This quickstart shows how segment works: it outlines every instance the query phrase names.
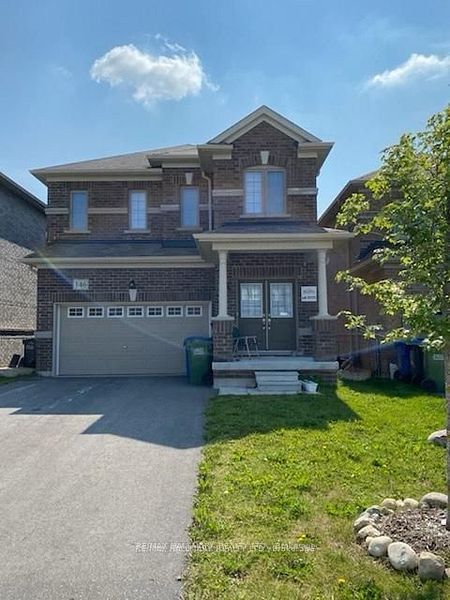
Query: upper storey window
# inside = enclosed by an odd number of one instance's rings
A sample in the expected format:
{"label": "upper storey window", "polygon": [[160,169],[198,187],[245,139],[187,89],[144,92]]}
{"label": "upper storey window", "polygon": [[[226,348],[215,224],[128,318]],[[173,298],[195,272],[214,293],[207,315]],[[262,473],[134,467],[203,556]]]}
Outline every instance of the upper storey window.
{"label": "upper storey window", "polygon": [[245,172],[244,191],[245,189],[245,213],[258,215],[279,215],[285,213],[285,174],[283,170],[273,169],[253,169]]}
{"label": "upper storey window", "polygon": [[145,191],[130,191],[129,206],[129,226],[131,230],[143,230],[147,229],[147,196]]}
{"label": "upper storey window", "polygon": [[181,227],[194,228],[199,226],[199,187],[183,187],[181,190]]}
{"label": "upper storey window", "polygon": [[70,212],[70,229],[78,231],[86,231],[88,223],[87,213],[88,201],[88,196],[86,191],[74,191],[71,193]]}

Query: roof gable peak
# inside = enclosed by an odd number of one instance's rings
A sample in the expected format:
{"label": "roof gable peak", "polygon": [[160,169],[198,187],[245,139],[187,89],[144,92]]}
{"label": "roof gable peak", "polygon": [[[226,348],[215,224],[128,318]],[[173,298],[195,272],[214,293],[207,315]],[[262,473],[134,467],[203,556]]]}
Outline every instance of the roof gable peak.
{"label": "roof gable peak", "polygon": [[297,125],[272,109],[265,105],[264,104],[213,138],[207,143],[231,143],[252,129],[260,123],[265,122],[279,130],[300,143],[320,143],[322,140]]}

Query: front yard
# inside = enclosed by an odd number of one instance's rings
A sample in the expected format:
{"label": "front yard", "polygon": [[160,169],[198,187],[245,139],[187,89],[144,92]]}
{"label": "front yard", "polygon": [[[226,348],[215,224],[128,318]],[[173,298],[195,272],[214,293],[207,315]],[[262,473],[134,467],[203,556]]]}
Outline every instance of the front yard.
{"label": "front yard", "polygon": [[321,396],[220,397],[210,400],[206,420],[206,446],[200,470],[199,488],[191,534],[191,542],[204,545],[191,554],[185,584],[186,598],[207,599],[407,600],[444,599],[450,584],[431,582],[422,585],[416,576],[405,576],[391,571],[371,558],[353,542],[352,522],[359,512],[386,497],[419,497],[429,491],[445,491],[445,451],[429,444],[426,439],[431,431],[442,428],[445,418],[444,398],[424,394],[415,388],[391,382],[338,385],[337,389],[323,387]]}

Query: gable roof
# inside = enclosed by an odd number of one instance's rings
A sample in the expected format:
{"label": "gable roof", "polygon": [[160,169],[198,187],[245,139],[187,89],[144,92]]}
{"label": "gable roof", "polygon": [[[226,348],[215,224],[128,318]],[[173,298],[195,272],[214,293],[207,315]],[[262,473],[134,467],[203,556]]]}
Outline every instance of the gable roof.
{"label": "gable roof", "polygon": [[112,174],[123,171],[139,174],[147,173],[151,169],[149,159],[154,155],[163,155],[169,158],[184,157],[189,156],[193,158],[197,158],[197,145],[189,144],[180,145],[125,154],[117,155],[101,158],[63,164],[44,168],[35,169],[30,172],[41,181],[45,183],[46,176],[50,174],[55,175],[69,173],[87,173],[108,172]]}
{"label": "gable roof", "polygon": [[222,143],[231,143],[238,138],[262,122],[266,122],[299,142],[322,142],[322,140],[308,132],[270,108],[263,105],[246,116],[233,125],[216,136],[208,142],[217,144]]}
{"label": "gable roof", "polygon": [[318,224],[321,226],[334,226],[336,217],[344,201],[353,193],[355,193],[360,189],[365,186],[365,183],[374,177],[379,171],[375,170],[364,174],[356,178],[349,180],[335,198],[318,219]]}
{"label": "gable roof", "polygon": [[18,196],[22,198],[35,208],[39,210],[40,212],[45,213],[46,205],[34,195],[4,174],[4,173],[0,171],[0,186],[6,187],[9,190]]}
{"label": "gable roof", "polygon": [[186,144],[106,157],[102,158],[69,163],[43,168],[34,169],[30,172],[44,184],[49,176],[59,177],[88,175],[86,176],[106,175],[110,176],[127,174],[133,176],[156,175],[156,167],[160,166],[163,161],[171,162],[180,161],[205,161],[205,154],[225,152],[230,151],[232,141],[236,139],[260,123],[264,121],[298,142],[299,153],[312,151],[318,159],[318,167],[322,164],[332,147],[332,143],[323,141],[271,109],[263,105],[233,125],[205,144],[198,145],[192,144]]}

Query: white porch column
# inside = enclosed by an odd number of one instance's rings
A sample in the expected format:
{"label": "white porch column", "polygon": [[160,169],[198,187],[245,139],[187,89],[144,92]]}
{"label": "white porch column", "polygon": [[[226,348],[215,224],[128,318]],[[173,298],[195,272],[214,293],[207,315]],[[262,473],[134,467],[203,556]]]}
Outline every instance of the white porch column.
{"label": "white porch column", "polygon": [[329,317],[328,308],[327,285],[326,258],[327,251],[323,249],[320,249],[317,251],[318,257],[318,318]]}
{"label": "white porch column", "polygon": [[218,250],[219,260],[219,299],[218,318],[224,318],[222,317],[228,318],[227,288],[227,250]]}

